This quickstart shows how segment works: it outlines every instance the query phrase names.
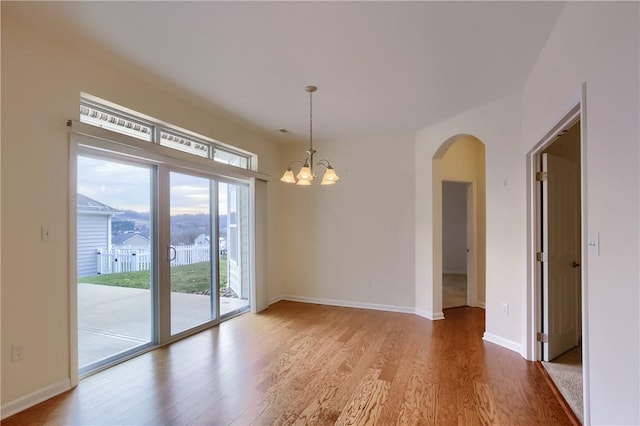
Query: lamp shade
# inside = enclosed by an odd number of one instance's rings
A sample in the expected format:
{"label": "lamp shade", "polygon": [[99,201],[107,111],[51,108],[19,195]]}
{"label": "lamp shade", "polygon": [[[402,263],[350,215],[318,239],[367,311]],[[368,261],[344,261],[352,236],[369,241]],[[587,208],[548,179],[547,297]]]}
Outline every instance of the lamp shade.
{"label": "lamp shade", "polygon": [[330,181],[323,178],[322,182],[321,180],[321,185],[332,185],[336,183],[336,181]]}
{"label": "lamp shade", "polygon": [[301,169],[297,176],[299,180],[311,181],[313,178],[311,170],[308,164],[306,162],[305,164]]}
{"label": "lamp shade", "polygon": [[291,168],[288,168],[283,175],[280,180],[283,182],[288,183],[296,183],[296,180],[294,176],[293,172]]}
{"label": "lamp shade", "polygon": [[299,179],[296,184],[302,186],[310,186],[311,184],[311,180],[303,179]]}
{"label": "lamp shade", "polygon": [[321,185],[329,185],[334,184],[339,180],[339,176],[336,174],[334,169],[330,166],[328,166],[323,176],[322,180]]}

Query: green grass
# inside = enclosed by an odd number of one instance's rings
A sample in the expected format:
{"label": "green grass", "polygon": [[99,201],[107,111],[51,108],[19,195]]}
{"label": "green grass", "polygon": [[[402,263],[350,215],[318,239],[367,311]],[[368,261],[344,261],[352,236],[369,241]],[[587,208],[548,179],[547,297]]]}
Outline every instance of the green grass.
{"label": "green grass", "polygon": [[[179,266],[171,268],[171,281],[172,291],[184,293],[195,293],[209,290],[209,282],[210,262],[201,262],[189,265]],[[99,275],[79,278],[79,282],[84,283],[97,284],[132,288],[149,289],[150,279],[150,271],[138,271],[136,272],[130,272]],[[221,287],[226,287],[227,283],[227,264],[226,259],[221,259],[220,264],[220,283]]]}

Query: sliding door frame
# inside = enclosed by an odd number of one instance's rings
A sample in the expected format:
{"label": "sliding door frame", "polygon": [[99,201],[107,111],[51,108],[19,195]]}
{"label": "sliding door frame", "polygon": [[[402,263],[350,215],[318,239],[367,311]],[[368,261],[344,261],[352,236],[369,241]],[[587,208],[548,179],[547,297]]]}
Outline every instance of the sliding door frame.
{"label": "sliding door frame", "polygon": [[[123,351],[118,358],[113,358],[114,354],[103,360],[99,360],[88,365],[94,367],[89,370],[79,371],[80,376],[90,375],[156,347],[159,340],[159,326],[158,315],[159,307],[158,303],[159,295],[157,283],[159,275],[158,266],[161,260],[157,247],[159,235],[158,228],[158,216],[160,212],[158,202],[158,168],[154,162],[130,158],[124,158],[116,153],[99,152],[83,147],[75,147],[74,167],[73,180],[76,184],[71,189],[74,204],[70,207],[70,211],[75,217],[74,227],[70,222],[70,234],[74,235],[75,240],[71,249],[75,249],[75,255],[71,254],[70,259],[77,263],[77,204],[77,160],[80,156],[138,167],[148,168],[150,173],[149,180],[149,194],[151,244],[150,248],[151,264],[149,280],[151,315],[149,341],[140,345]],[[75,274],[71,282],[77,284],[70,286],[77,292],[78,286],[77,268],[74,264],[72,267]],[[79,339],[71,352],[78,356]],[[73,308],[78,309],[78,299],[76,294],[75,303],[69,303]]]}
{"label": "sliding door frame", "polygon": [[[102,158],[156,166],[152,178],[153,191],[152,203],[156,213],[153,220],[154,267],[151,273],[152,286],[157,288],[154,294],[154,340],[139,351],[119,359],[118,363],[165,345],[215,325],[221,322],[219,295],[215,296],[216,303],[215,318],[176,335],[171,336],[171,300],[170,265],[162,248],[170,246],[169,176],[172,171],[208,178],[216,182],[216,190],[219,182],[247,185],[249,193],[249,248],[250,252],[249,267],[250,272],[249,297],[251,312],[257,312],[264,308],[256,304],[267,291],[263,288],[265,275],[263,270],[256,274],[256,263],[264,265],[263,254],[257,256],[255,237],[257,233],[264,239],[266,229],[256,230],[256,197],[261,198],[258,204],[264,208],[264,193],[256,195],[256,182],[268,182],[268,176],[257,172],[223,164],[104,129],[70,119],[69,160],[69,268],[70,376],[71,386],[75,388],[80,378],[78,363],[77,212],[77,155],[87,154]],[[215,260],[218,264],[218,220],[216,206],[215,231],[216,240],[212,245],[211,251],[216,253]],[[105,365],[89,373],[93,374],[115,364],[115,362]],[[215,287],[218,288],[219,267],[217,263],[216,268]],[[260,228],[267,222],[260,220]],[[264,247],[264,240],[259,244]]]}

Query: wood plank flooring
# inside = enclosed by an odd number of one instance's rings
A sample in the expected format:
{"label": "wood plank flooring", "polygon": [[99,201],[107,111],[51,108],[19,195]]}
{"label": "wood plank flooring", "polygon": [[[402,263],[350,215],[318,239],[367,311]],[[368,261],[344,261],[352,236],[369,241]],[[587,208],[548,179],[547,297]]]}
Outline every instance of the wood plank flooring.
{"label": "wood plank flooring", "polygon": [[464,274],[443,274],[442,280],[443,286],[443,309],[466,306],[468,305],[467,300],[467,276]]}
{"label": "wood plank flooring", "polygon": [[250,425],[308,425],[562,425],[571,423],[538,369],[515,353],[483,341],[484,313],[482,309],[466,307],[446,310],[446,320],[433,322],[414,315],[279,301],[261,314],[245,314],[206,331],[136,358],[82,380],[77,388],[3,421],[2,425]]}

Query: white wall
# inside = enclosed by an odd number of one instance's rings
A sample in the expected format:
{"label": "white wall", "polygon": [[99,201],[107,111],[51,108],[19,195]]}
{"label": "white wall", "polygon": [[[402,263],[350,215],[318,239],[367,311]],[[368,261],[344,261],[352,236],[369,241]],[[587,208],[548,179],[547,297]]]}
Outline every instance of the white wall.
{"label": "white wall", "polygon": [[443,236],[442,240],[443,254],[443,273],[448,274],[466,274],[467,269],[467,185],[464,183],[443,181],[442,194],[442,214]]}
{"label": "white wall", "polygon": [[[415,227],[416,305],[418,312],[427,317],[437,317],[442,308],[441,288],[434,284],[440,269],[440,253],[434,252],[435,233],[440,232],[433,228],[434,219],[434,187],[434,175],[441,175],[431,171],[432,159],[442,144],[455,142],[462,135],[471,135],[485,144],[486,226],[486,337],[520,352],[522,338],[521,323],[523,316],[521,299],[523,295],[525,278],[526,231],[523,159],[518,156],[518,149],[520,113],[520,95],[514,95],[452,118],[418,132],[415,141],[415,190],[416,208]],[[511,304],[508,317],[502,314],[499,307],[502,302]]]}
{"label": "white wall", "polygon": [[[640,212],[639,139],[639,4],[568,2],[522,93],[501,99],[409,135],[377,135],[362,140],[318,141],[319,156],[329,158],[344,179],[332,187],[286,187],[276,180],[289,161],[302,158],[306,146],[276,148],[263,136],[219,117],[214,109],[151,78],[136,77],[111,64],[97,62],[41,36],[2,13],[2,401],[3,405],[69,378],[68,267],[68,139],[64,122],[77,116],[81,90],[258,154],[261,171],[273,175],[268,194],[269,298],[284,294],[314,300],[411,310],[414,306],[423,316],[434,314],[432,159],[441,144],[460,134],[474,135],[486,145],[486,338],[524,353],[525,342],[527,263],[526,154],[580,99],[580,82],[587,81],[588,113],[586,120],[586,222],[589,233],[601,232],[601,256],[589,255],[585,268],[588,303],[587,339],[589,360],[591,419],[594,424],[640,424],[640,346],[639,223]],[[25,344],[28,359],[13,364],[7,356],[12,342]],[[40,224],[50,224],[55,240],[47,245],[40,243]],[[30,253],[38,268],[25,264],[21,253]],[[508,317],[500,312],[501,302],[511,305]]]}
{"label": "white wall", "polygon": [[[16,22],[3,5],[2,24],[2,239],[2,406],[27,398],[27,402],[60,389],[69,382],[70,370],[68,239],[69,155],[66,120],[79,118],[80,93],[84,91],[187,129],[258,154],[261,173],[279,174],[278,148],[268,137],[217,116],[215,109],[146,75],[138,76],[125,72],[106,56],[99,62],[51,40],[49,36],[33,32],[29,23]],[[277,262],[278,233],[275,227],[278,215],[279,186],[277,180],[268,184],[268,211],[269,265]],[[11,346],[14,342],[25,345],[26,359],[11,363]],[[277,294],[278,268],[268,270],[269,295]],[[53,243],[40,243],[40,227],[47,223],[53,234]]]}
{"label": "white wall", "polygon": [[592,424],[639,424],[640,376],[640,335],[639,205],[640,176],[638,167],[640,133],[639,129],[640,105],[639,89],[640,16],[638,2],[568,2],[563,11],[523,91],[522,113],[522,154],[527,152],[580,100],[581,82],[587,82],[587,110],[584,154],[586,158],[586,206],[585,217],[588,234],[600,233],[601,251],[600,257],[589,251],[583,269],[586,280],[587,313],[586,336],[591,414]]}
{"label": "white wall", "polygon": [[[434,307],[432,271],[434,267],[432,216],[432,178],[428,163],[442,143],[459,134],[471,134],[486,144],[487,264],[486,339],[527,354],[526,327],[528,306],[526,172],[527,153],[581,100],[581,82],[587,84],[587,107],[584,155],[586,159],[586,208],[584,212],[588,235],[600,232],[601,254],[588,253],[583,272],[586,282],[587,313],[585,343],[588,350],[588,402],[592,410],[586,416],[594,424],[639,424],[640,376],[640,308],[639,261],[640,175],[638,166],[640,132],[637,119],[640,115],[639,77],[640,36],[638,3],[568,2],[563,11],[521,94],[486,105],[420,131],[416,137],[416,306],[428,313]],[[502,301],[510,305],[509,316],[499,312]]]}
{"label": "white wall", "polygon": [[[283,183],[282,194],[281,226],[283,244],[281,262],[284,296],[304,300],[397,310],[414,311],[413,216],[414,212],[413,189],[413,145],[411,135],[385,136],[374,135],[361,140],[314,141],[314,148],[318,150],[317,158],[328,158],[342,180],[331,186],[321,186],[316,181],[313,186],[303,187]],[[282,171],[293,160],[303,161],[307,146],[292,145],[282,151]]]}

